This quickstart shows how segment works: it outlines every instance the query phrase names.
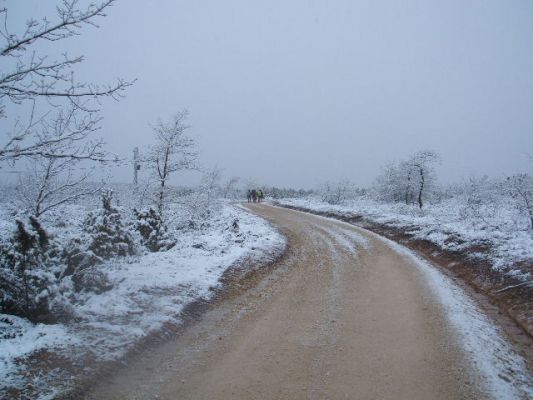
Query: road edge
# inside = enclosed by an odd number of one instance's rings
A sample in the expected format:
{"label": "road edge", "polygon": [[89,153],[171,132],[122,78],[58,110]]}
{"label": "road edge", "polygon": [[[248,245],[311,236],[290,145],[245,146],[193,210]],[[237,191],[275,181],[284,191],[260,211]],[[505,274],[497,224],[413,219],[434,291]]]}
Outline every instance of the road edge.
{"label": "road edge", "polygon": [[[533,372],[533,321],[527,320],[527,316],[516,311],[527,310],[531,311],[533,306],[533,288],[523,287],[508,290],[505,297],[498,291],[514,284],[511,276],[506,280],[501,280],[501,274],[497,275],[485,262],[475,262],[467,258],[466,254],[444,250],[431,242],[414,238],[403,230],[374,222],[360,214],[347,215],[328,211],[320,211],[307,208],[272,202],[271,205],[284,208],[338,220],[369,231],[404,246],[432,264],[465,290],[487,314],[494,321],[500,326],[513,344],[526,361],[529,370]],[[480,273],[484,268],[493,274],[488,279]]]}

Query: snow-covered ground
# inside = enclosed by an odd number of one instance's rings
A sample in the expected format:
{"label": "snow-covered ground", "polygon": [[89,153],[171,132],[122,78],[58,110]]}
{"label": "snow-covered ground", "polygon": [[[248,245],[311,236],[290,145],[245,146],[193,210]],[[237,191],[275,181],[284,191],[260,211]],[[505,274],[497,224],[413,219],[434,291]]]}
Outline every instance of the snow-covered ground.
{"label": "snow-covered ground", "polygon": [[[490,212],[490,220],[473,215],[470,209],[461,199],[453,198],[447,199],[435,204],[426,205],[421,211],[418,207],[399,204],[382,203],[363,197],[345,201],[343,205],[332,205],[312,196],[303,198],[288,198],[277,200],[280,205],[287,205],[322,212],[332,212],[345,215],[361,215],[370,221],[392,227],[399,228],[412,235],[414,239],[425,239],[446,250],[457,251],[466,251],[471,257],[480,258],[489,262],[493,268],[514,276],[525,282],[533,279],[533,233],[527,229],[527,221],[520,217],[512,205],[503,203],[497,209]],[[487,250],[482,252],[471,250],[480,247]]]}
{"label": "snow-covered ground", "polygon": [[[226,203],[201,228],[179,231],[177,245],[169,251],[141,254],[106,261],[100,268],[106,271],[113,286],[111,290],[98,294],[92,292],[82,293],[73,306],[74,318],[71,322],[63,324],[33,324],[22,318],[0,314],[0,397],[6,394],[9,388],[33,387],[41,398],[50,398],[73,382],[70,372],[59,367],[42,374],[28,373],[27,361],[40,350],[50,352],[72,364],[86,357],[102,361],[119,359],[140,340],[162,328],[167,323],[180,324],[180,312],[189,304],[199,299],[208,299],[214,294],[211,289],[218,286],[220,277],[231,266],[244,258],[268,261],[269,257],[282,251],[285,245],[285,240],[272,225],[240,208]],[[86,214],[86,207],[82,205],[64,206],[47,216],[46,225],[50,232],[61,240],[66,240],[79,232],[81,222]],[[14,209],[4,202],[0,207],[0,235],[10,235],[14,227]],[[174,215],[180,214],[179,206],[175,205]],[[237,219],[238,229],[233,225]]]}

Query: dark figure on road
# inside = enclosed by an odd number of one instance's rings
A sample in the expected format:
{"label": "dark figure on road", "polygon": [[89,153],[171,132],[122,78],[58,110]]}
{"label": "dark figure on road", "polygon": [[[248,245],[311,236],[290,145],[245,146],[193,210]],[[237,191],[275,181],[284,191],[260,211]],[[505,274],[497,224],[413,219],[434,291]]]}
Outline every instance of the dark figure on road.
{"label": "dark figure on road", "polygon": [[255,204],[257,201],[257,192],[254,188],[251,192],[252,198],[252,200]]}
{"label": "dark figure on road", "polygon": [[252,190],[247,190],[247,200],[249,204],[252,200]]}

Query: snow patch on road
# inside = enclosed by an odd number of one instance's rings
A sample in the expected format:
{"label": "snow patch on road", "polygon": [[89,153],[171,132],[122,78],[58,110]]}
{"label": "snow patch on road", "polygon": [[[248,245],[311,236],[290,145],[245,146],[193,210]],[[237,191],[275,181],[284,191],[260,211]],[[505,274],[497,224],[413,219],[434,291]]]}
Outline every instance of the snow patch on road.
{"label": "snow patch on road", "polygon": [[349,240],[347,236],[340,230],[334,229],[321,228],[324,232],[332,238],[337,243],[349,253],[356,257],[358,251],[356,247],[353,242]]}

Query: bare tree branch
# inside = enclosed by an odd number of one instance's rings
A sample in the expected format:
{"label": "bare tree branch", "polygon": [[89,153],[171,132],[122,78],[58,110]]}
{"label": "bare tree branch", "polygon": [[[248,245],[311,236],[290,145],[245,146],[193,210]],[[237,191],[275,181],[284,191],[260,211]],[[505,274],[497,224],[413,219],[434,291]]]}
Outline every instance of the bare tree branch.
{"label": "bare tree branch", "polygon": [[0,53],[3,57],[16,51],[25,50],[28,46],[41,39],[52,41],[56,41],[79,34],[78,31],[83,23],[97,26],[91,19],[98,16],[106,16],[104,10],[115,2],[115,0],[108,0],[97,5],[92,2],[84,12],[77,8],[78,0],[63,0],[62,5],[55,7],[60,20],[58,23],[51,25],[49,21],[45,19],[41,22],[32,19],[27,22],[26,29],[23,35],[19,36],[11,34],[7,31],[7,10],[4,12],[5,16],[3,37],[7,39],[7,45],[3,47]]}
{"label": "bare tree branch", "polygon": [[[102,98],[111,98],[119,101],[124,95],[124,91],[135,81],[128,81],[119,78],[114,84],[99,85],[95,83],[79,82],[75,77],[75,66],[83,61],[83,56],[70,57],[65,52],[59,60],[49,61],[49,55],[41,55],[34,45],[40,41],[59,41],[79,34],[84,25],[97,26],[94,19],[106,16],[105,12],[117,0],[106,0],[98,3],[92,2],[85,8],[81,7],[78,0],[61,0],[56,8],[56,21],[52,22],[46,17],[39,20],[31,17],[25,24],[25,28],[19,33],[12,33],[9,28],[8,7],[0,8],[0,15],[4,20],[0,27],[0,35],[5,43],[0,46],[0,57],[4,57],[6,67],[0,73],[0,118],[7,118],[6,103],[22,106],[29,102],[31,106],[31,112],[28,116],[28,122],[23,124],[16,120],[12,130],[0,133],[0,161],[15,161],[26,157],[69,158],[76,160],[88,159],[99,161],[108,161],[112,159],[103,151],[103,140],[88,141],[92,133],[99,129],[101,118],[98,114]],[[58,123],[64,123],[65,127],[57,129],[51,126]],[[50,152],[49,147],[61,143],[54,152]],[[54,130],[63,132],[59,135],[50,133]],[[39,117],[36,113],[37,103],[39,103]]]}
{"label": "bare tree branch", "polygon": [[24,207],[34,216],[39,217],[45,213],[63,204],[72,202],[82,197],[96,193],[100,188],[86,183],[91,175],[92,170],[83,172],[75,168],[79,161],[72,159],[44,158],[35,157],[28,160],[28,168],[26,173],[22,176],[18,186],[18,193]]}

